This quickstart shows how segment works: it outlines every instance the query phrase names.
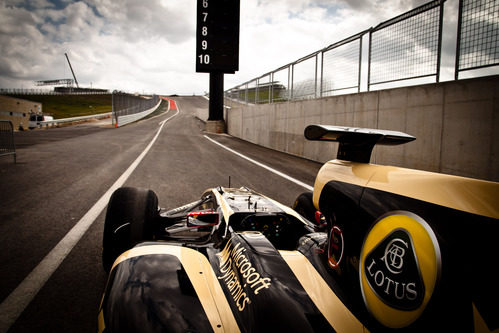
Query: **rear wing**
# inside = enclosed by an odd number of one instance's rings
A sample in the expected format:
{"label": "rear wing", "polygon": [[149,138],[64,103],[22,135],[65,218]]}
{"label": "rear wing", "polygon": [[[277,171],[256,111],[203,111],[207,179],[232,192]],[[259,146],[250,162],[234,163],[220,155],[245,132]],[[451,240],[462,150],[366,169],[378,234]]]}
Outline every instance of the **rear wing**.
{"label": "rear wing", "polygon": [[339,146],[337,155],[337,159],[363,163],[369,163],[371,154],[373,149],[376,144],[383,145],[398,145],[413,141],[415,137],[402,132],[385,130],[336,126],[328,125],[310,125],[305,128],[304,134],[306,139],[314,141],[330,141],[339,142]]}

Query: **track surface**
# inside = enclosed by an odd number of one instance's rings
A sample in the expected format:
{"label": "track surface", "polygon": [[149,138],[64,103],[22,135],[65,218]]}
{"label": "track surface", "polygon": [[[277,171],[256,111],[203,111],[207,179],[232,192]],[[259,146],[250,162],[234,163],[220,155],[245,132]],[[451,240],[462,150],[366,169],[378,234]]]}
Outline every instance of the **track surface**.
{"label": "track surface", "polygon": [[[11,156],[0,157],[0,263],[2,270],[0,277],[0,303],[11,293],[111,186],[142,152],[156,134],[161,122],[175,114],[173,109],[166,113],[116,129],[85,124],[63,128],[16,133],[18,163],[14,164]],[[305,189],[216,145],[204,137],[204,124],[194,116],[198,109],[207,109],[209,103],[201,97],[175,97],[180,113],[168,121],[149,152],[127,180],[124,185],[150,188],[158,194],[160,207],[172,208],[198,199],[205,189],[221,185],[228,186],[230,177],[232,187],[246,186],[288,205]],[[96,332],[98,307],[107,278],[101,267],[101,247],[105,210],[104,210],[11,327],[9,332]],[[270,150],[224,135],[209,135],[210,138],[251,158],[312,186],[320,164]]]}

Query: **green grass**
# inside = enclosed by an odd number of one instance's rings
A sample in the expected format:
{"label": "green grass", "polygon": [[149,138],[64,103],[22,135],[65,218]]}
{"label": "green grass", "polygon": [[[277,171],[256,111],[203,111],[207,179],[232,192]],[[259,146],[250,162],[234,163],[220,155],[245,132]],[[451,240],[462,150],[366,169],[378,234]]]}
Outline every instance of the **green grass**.
{"label": "green grass", "polygon": [[14,97],[42,103],[42,110],[44,114],[52,115],[56,119],[57,119],[111,112],[112,110],[112,94],[97,94],[95,95],[10,95]]}
{"label": "green grass", "polygon": [[[250,103],[255,103],[255,99],[257,104],[268,104],[270,99],[269,98],[271,95],[273,103],[279,102],[283,102],[288,100],[285,96],[284,91],[280,89],[275,90],[271,93],[268,88],[265,88],[258,90],[258,99],[256,95],[257,93],[256,88],[252,88],[247,90],[247,101]],[[246,97],[246,91],[242,90],[237,98],[238,98],[244,101]]]}

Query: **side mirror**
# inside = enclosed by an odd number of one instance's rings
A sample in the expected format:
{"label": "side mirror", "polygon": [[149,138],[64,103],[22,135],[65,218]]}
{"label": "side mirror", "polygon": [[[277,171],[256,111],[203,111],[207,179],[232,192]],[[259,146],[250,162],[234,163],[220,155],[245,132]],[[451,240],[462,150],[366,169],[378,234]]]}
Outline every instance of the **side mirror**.
{"label": "side mirror", "polygon": [[211,210],[205,211],[195,211],[187,213],[187,227],[209,227],[217,225],[219,221],[219,217],[218,212]]}

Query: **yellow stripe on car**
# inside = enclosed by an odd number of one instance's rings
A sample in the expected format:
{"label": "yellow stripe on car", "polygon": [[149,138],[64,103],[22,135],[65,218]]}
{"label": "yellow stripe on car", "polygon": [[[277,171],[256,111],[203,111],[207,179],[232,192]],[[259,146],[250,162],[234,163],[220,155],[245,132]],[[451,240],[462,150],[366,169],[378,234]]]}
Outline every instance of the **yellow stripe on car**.
{"label": "yellow stripe on car", "polygon": [[185,270],[195,289],[200,301],[215,332],[240,332],[234,316],[216,276],[209,262],[205,256],[193,249],[181,247],[181,261]]}
{"label": "yellow stripe on car", "polygon": [[216,190],[212,192],[214,193],[218,204],[222,209],[222,210],[226,223],[229,221],[230,217],[230,216],[234,214],[234,211],[232,209],[226,202],[220,193]]}
{"label": "yellow stripe on car", "polygon": [[333,160],[324,164],[317,176],[314,188],[314,204],[318,209],[320,196],[325,185],[332,181],[336,181],[400,195],[462,211],[495,219],[499,219],[499,207],[496,202],[499,195],[499,187],[497,182],[488,181],[430,172],[387,166],[351,162],[339,160]]}
{"label": "yellow stripe on car", "polygon": [[140,256],[160,254],[167,254],[175,256],[179,259],[189,278],[212,327],[214,332],[240,332],[240,330],[223,291],[209,262],[205,256],[197,251],[192,249],[173,245],[149,245],[143,246],[135,247],[119,256],[115,262],[112,269],[122,262],[129,259]]}
{"label": "yellow stripe on car", "polygon": [[297,251],[288,251],[280,250],[279,252],[311,299],[324,316],[336,332],[368,332],[362,324],[340,300],[304,255]]}

